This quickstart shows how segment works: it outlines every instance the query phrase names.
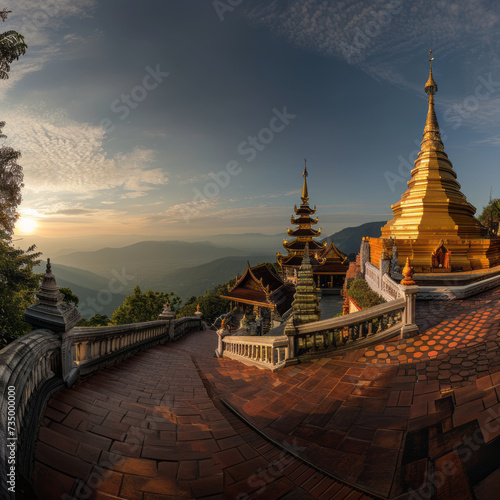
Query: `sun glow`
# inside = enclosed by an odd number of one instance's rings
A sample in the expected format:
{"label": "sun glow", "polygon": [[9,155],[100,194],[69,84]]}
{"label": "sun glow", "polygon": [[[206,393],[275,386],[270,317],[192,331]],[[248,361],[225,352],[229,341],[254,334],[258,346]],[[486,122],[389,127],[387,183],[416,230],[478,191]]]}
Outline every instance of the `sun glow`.
{"label": "sun glow", "polygon": [[31,217],[23,215],[21,215],[16,224],[16,228],[19,232],[27,234],[33,233],[37,226],[37,224],[36,220]]}

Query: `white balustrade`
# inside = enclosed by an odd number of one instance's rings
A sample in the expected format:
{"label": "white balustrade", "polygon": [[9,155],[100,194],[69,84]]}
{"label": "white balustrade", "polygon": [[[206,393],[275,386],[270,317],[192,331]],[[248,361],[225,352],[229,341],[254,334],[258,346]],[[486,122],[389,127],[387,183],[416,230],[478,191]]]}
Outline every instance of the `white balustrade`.
{"label": "white balustrade", "polygon": [[223,357],[234,359],[274,371],[285,366],[286,362],[290,357],[289,338],[286,336],[273,337],[239,336],[226,336],[222,338],[223,348]]}

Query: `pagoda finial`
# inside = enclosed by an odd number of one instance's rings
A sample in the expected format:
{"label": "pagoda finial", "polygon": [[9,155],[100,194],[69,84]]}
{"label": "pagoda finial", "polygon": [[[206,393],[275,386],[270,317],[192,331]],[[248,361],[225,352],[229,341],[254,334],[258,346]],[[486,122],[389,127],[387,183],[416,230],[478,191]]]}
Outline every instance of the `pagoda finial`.
{"label": "pagoda finial", "polygon": [[441,139],[439,127],[434,107],[434,96],[438,89],[437,85],[433,78],[432,69],[432,62],[434,59],[432,56],[432,50],[429,50],[429,61],[430,65],[429,78],[425,85],[425,91],[428,96],[428,111],[423,136],[421,151],[437,151],[444,152],[444,147]]}
{"label": "pagoda finial", "polygon": [[308,160],[304,159],[305,164],[303,174],[304,179],[303,184],[303,188],[301,198],[303,203],[307,202],[309,198],[308,194],[307,181],[308,174],[307,169],[307,161]]}
{"label": "pagoda finial", "polygon": [[429,56],[430,68],[429,77],[427,82],[425,86],[425,91],[429,96],[430,100],[430,96],[435,94],[438,90],[438,88],[436,83],[433,78],[432,69],[432,62],[434,59],[432,56],[432,50],[429,50]]}
{"label": "pagoda finial", "polygon": [[51,269],[50,258],[47,258],[46,268],[46,272],[47,274],[51,273]]}

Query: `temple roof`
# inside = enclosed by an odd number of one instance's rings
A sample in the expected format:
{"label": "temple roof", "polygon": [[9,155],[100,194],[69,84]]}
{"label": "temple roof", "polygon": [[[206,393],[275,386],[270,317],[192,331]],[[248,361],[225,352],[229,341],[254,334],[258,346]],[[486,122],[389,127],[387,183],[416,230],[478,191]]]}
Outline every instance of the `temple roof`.
{"label": "temple roof", "polygon": [[292,214],[291,221],[292,224],[301,225],[314,225],[318,223],[318,218],[312,218],[308,216],[299,215],[301,216],[294,218]]}
{"label": "temple roof", "polygon": [[[296,239],[296,240],[291,241],[289,242],[286,240],[283,241],[283,246],[288,250],[301,250],[303,251],[305,247],[306,241],[300,241]],[[313,240],[310,241],[308,241],[310,249],[311,252],[314,248],[314,250],[318,250],[324,248],[324,245]]]}
{"label": "temple roof", "polygon": [[336,260],[344,264],[348,262],[348,258],[347,255],[342,252],[334,245],[333,241],[331,241],[328,245],[323,252],[321,256],[322,258],[326,258],[332,260]]}
{"label": "temple roof", "polygon": [[313,229],[309,227],[300,227],[297,229],[287,229],[287,234],[291,236],[298,237],[305,237],[310,236],[311,238],[316,237],[318,237],[321,233],[321,227],[317,230]]}
{"label": "temple roof", "polygon": [[[329,260],[323,261],[318,255],[318,258],[310,254],[310,260],[315,274],[325,274],[346,273],[349,266],[348,262],[343,263],[338,261],[333,261]],[[285,267],[300,267],[303,257],[302,255],[292,255],[288,256],[282,256],[282,261],[281,265]]]}
{"label": "temple roof", "polygon": [[299,207],[298,209],[296,205],[294,207],[294,211],[296,215],[311,215],[315,213],[316,211],[316,206],[313,208],[310,207],[308,203],[302,203]]}
{"label": "temple roof", "polygon": [[287,286],[283,282],[277,275],[264,264],[251,268],[249,263],[246,270],[236,283],[225,295],[221,295],[222,298],[255,305],[272,309],[275,306],[279,313],[283,314],[290,308],[293,297],[293,291]]}
{"label": "temple roof", "polygon": [[339,273],[346,272],[349,264],[347,256],[337,248],[332,242],[328,244],[325,242],[321,245],[314,241],[311,242],[316,246],[311,247],[309,242],[300,242],[296,241],[293,243],[296,248],[303,251],[293,252],[286,256],[278,254],[278,260],[281,266],[290,267],[300,267],[304,254],[306,245],[308,246],[310,259],[315,273]]}

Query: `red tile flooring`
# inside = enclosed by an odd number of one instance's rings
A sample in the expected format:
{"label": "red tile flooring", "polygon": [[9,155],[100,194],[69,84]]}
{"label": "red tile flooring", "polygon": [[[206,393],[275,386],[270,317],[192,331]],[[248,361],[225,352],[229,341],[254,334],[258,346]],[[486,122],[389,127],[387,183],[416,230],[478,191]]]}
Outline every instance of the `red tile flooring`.
{"label": "red tile flooring", "polygon": [[406,341],[396,340],[347,354],[314,359],[273,373],[231,360],[211,358],[217,340],[214,331],[195,332],[175,343],[150,349],[112,368],[108,368],[51,398],[41,425],[35,455],[34,485],[42,500],[71,495],[65,498],[124,499],[224,498],[300,499],[317,498],[389,498],[488,499],[496,497],[500,462],[500,306],[500,289],[463,301],[418,304],[418,319],[422,334]]}

